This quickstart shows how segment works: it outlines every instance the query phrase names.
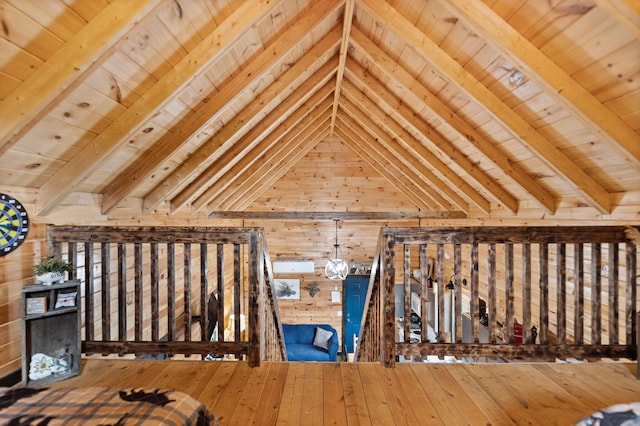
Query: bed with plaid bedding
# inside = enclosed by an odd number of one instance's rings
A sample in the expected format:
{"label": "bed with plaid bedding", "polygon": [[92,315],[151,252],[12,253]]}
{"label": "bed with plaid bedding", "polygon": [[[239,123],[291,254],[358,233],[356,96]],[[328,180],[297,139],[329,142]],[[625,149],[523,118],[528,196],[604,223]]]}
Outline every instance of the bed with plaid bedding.
{"label": "bed with plaid bedding", "polygon": [[219,425],[213,413],[204,405],[192,397],[181,392],[163,389],[89,387],[91,388],[59,388],[55,389],[43,388],[0,388],[0,424],[15,425],[150,425]]}

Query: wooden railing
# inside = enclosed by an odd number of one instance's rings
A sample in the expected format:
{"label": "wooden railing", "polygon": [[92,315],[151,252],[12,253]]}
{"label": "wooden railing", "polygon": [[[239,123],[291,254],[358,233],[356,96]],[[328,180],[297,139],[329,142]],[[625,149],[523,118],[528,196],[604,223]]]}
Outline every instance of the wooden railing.
{"label": "wooden railing", "polygon": [[[470,227],[466,228],[386,228],[381,231],[356,357],[360,361],[381,361],[387,366],[394,366],[397,357],[447,356],[537,359],[566,358],[638,358],[637,282],[638,262],[636,244],[630,235],[639,235],[636,227]],[[421,336],[416,343],[410,340],[409,321],[402,322],[395,316],[395,283],[402,283],[404,292],[404,312],[412,311],[411,293],[415,293],[413,308],[422,314]],[[429,264],[435,260],[435,271],[429,274]],[[397,342],[400,328],[404,333],[404,339]],[[429,325],[436,338],[429,340]],[[481,305],[486,306],[485,313],[481,314]]]}
{"label": "wooden railing", "polygon": [[72,262],[70,277],[80,279],[82,283],[83,338],[82,349],[84,353],[155,355],[198,354],[247,360],[251,366],[259,365],[261,360],[280,360],[286,358],[276,301],[273,297],[273,280],[265,238],[262,228],[152,227],[50,227],[48,231],[49,253]]}

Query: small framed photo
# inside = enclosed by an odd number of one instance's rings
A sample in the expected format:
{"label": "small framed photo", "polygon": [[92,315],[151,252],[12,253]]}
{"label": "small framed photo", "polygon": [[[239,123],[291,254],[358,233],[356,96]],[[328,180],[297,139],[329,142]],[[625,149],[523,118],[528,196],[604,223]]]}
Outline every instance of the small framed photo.
{"label": "small framed photo", "polygon": [[47,297],[30,297],[26,299],[26,315],[37,314],[44,314],[47,310]]}
{"label": "small framed photo", "polygon": [[275,278],[275,287],[276,297],[279,299],[283,299],[300,300],[300,279],[287,279]]}
{"label": "small framed photo", "polygon": [[77,292],[73,292],[59,292],[56,296],[55,309],[66,307],[76,307],[76,298]]}

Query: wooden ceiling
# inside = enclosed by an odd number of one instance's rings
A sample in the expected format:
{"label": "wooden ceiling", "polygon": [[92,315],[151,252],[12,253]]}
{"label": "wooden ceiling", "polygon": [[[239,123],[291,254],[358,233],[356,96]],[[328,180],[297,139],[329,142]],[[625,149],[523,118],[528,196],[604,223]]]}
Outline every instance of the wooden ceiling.
{"label": "wooden ceiling", "polygon": [[0,160],[2,177],[0,188],[16,186],[37,189],[38,215],[52,213],[74,193],[98,194],[104,215],[135,198],[141,215],[165,205],[171,211],[220,212],[260,210],[255,200],[316,147],[337,139],[422,212],[450,212],[452,216],[489,215],[498,210],[517,215],[523,207],[554,215],[562,200],[574,200],[603,214],[613,213],[624,194],[640,190],[640,3],[636,0],[268,0],[1,0],[0,5]]}

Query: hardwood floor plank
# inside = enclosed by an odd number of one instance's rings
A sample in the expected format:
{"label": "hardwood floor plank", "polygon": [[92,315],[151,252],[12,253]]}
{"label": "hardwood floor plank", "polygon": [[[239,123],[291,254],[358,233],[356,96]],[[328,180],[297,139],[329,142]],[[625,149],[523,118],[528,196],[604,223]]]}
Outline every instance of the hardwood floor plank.
{"label": "hardwood floor plank", "polygon": [[301,424],[310,425],[310,426],[317,425],[321,426],[324,424],[323,395],[323,370],[322,363],[309,363],[305,370],[303,396],[303,403],[301,415]]}
{"label": "hardwood floor plank", "polygon": [[346,409],[340,364],[336,363],[323,363],[323,416],[325,425],[347,425]]}
{"label": "hardwood floor plank", "polygon": [[192,395],[204,403],[213,411],[221,395],[223,395],[232,378],[236,368],[240,364],[233,362],[216,362],[217,366],[215,374],[211,374],[207,370],[203,379],[206,383],[205,387],[201,390],[200,394],[194,394]]}
{"label": "hardwood floor plank", "polygon": [[213,411],[221,424],[228,424],[233,414],[251,375],[251,368],[245,362],[233,362],[236,366],[230,379],[214,405]]}
{"label": "hardwood floor plank", "polygon": [[275,425],[277,422],[279,410],[289,367],[289,363],[283,362],[276,362],[271,365],[271,370],[266,382],[259,402],[256,409],[258,424],[263,425]]}
{"label": "hardwood floor plank", "polygon": [[563,368],[563,364],[548,364],[548,366],[557,373],[563,371],[574,371],[580,380],[580,383],[585,383],[591,386],[592,391],[602,396],[607,395],[607,400],[620,401],[613,403],[618,403],[636,401],[640,401],[640,379],[631,380],[633,377],[628,374],[623,366],[618,364],[600,364],[592,363],[590,364],[580,364],[574,365],[571,369]]}
{"label": "hardwood floor plank", "polygon": [[408,404],[414,412],[418,419],[421,419],[422,422],[431,425],[443,425],[445,424],[437,414],[436,409],[420,384],[417,378],[410,367],[410,364],[402,363],[396,364],[396,376],[405,393]]}
{"label": "hardwood floor plank", "polygon": [[[176,363],[170,368],[166,368],[158,374],[149,385],[178,390],[193,395],[200,394],[203,388],[207,385],[208,381],[206,378],[210,375],[215,375],[217,369],[220,363],[181,361],[160,361],[166,363]],[[175,371],[176,367],[181,373],[176,376]]]}
{"label": "hardwood floor plank", "polygon": [[296,362],[297,363],[291,363],[288,369],[279,412],[278,415],[278,425],[297,425],[301,424],[303,400],[304,379],[305,369],[305,364]]}
{"label": "hardwood floor plank", "polygon": [[438,417],[442,419],[445,424],[466,424],[466,420],[459,406],[464,403],[454,399],[456,395],[450,393],[445,389],[441,389],[441,384],[434,374],[434,368],[435,364],[411,363],[410,367],[418,379],[420,385],[428,396],[437,412]]}
{"label": "hardwood floor plank", "polygon": [[259,368],[251,368],[250,373],[237,403],[234,411],[231,417],[225,424],[232,425],[239,425],[243,426],[254,423],[257,420],[256,415],[257,408],[261,397],[265,391],[265,386],[269,379],[271,369],[274,365],[270,363]]}
{"label": "hardwood floor plank", "polygon": [[463,424],[469,424],[473,425],[480,424],[487,424],[490,422],[476,405],[473,398],[469,396],[465,390],[455,379],[450,373],[451,369],[459,367],[455,364],[450,365],[446,364],[436,364],[430,365],[426,365],[438,386],[440,394],[451,403],[452,401],[456,412],[456,416],[460,416]]}
{"label": "hardwood floor plank", "polygon": [[330,424],[354,426],[431,424],[456,425],[564,425],[571,424],[597,410],[615,404],[640,400],[640,380],[636,379],[634,363],[591,363],[587,364],[551,363],[529,364],[458,364],[398,363],[394,369],[386,369],[377,363],[309,363],[263,362],[259,367],[251,368],[246,363],[225,361],[84,359],[81,375],[51,385],[51,387],[79,387],[100,386],[123,387],[159,387],[178,390],[197,398],[214,412],[221,424],[298,425]]}
{"label": "hardwood floor plank", "polygon": [[577,409],[575,404],[583,408],[582,404],[555,384],[553,379],[540,376],[534,376],[530,370],[532,368],[526,364],[513,365],[508,364],[494,371],[505,386],[508,386],[511,392],[516,395],[538,423],[549,425],[555,425],[566,424],[566,422],[561,422],[557,419],[571,419],[571,424],[580,418],[581,411]]}
{"label": "hardwood floor plank", "polygon": [[389,369],[377,364],[378,374],[382,382],[382,387],[387,399],[389,407],[397,424],[410,425],[419,425],[424,424],[416,415],[411,404],[409,402],[409,398],[396,373],[399,368]]}
{"label": "hardwood floor plank", "polygon": [[463,366],[464,371],[478,383],[481,392],[494,402],[489,402],[490,407],[494,407],[502,413],[493,415],[499,416],[501,415],[509,419],[506,424],[536,424],[535,413],[530,413],[519,398],[509,391],[509,387],[505,386],[495,375],[493,366],[488,364],[472,364]]}
{"label": "hardwood floor plank", "polygon": [[345,406],[347,422],[350,426],[368,425],[372,423],[367,406],[364,389],[360,378],[359,369],[360,364],[352,363],[343,363],[341,366],[342,381],[344,389]]}
{"label": "hardwood floor plank", "polygon": [[370,417],[376,424],[395,424],[394,418],[389,407],[382,385],[377,374],[377,363],[363,363],[358,365],[363,389]]}
{"label": "hardwood floor plank", "polygon": [[[514,420],[510,418],[508,414],[503,411],[501,407],[483,385],[485,383],[480,380],[463,364],[458,367],[449,369],[450,373],[456,380],[473,401],[476,406],[483,414],[491,425],[511,425],[515,424]],[[474,368],[476,371],[478,368]]]}

